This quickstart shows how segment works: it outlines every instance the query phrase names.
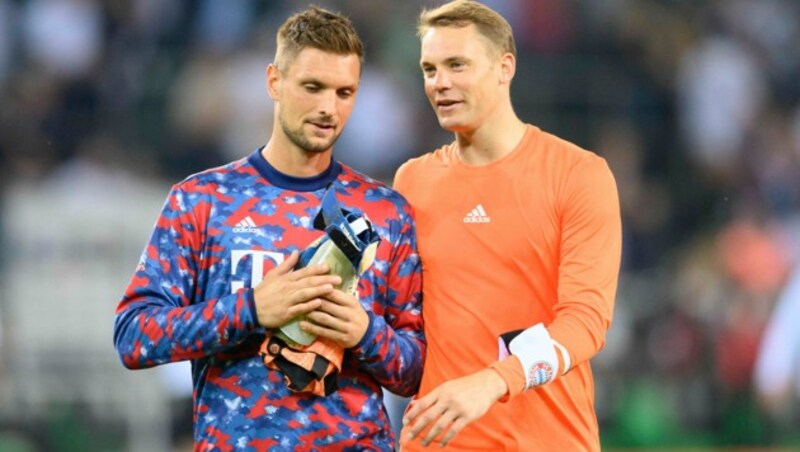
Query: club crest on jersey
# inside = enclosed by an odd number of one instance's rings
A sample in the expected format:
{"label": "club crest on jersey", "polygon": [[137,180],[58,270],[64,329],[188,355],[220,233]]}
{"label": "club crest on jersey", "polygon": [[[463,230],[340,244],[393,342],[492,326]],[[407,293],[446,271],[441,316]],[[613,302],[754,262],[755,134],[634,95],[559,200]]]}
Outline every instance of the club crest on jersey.
{"label": "club crest on jersey", "polygon": [[532,383],[532,386],[538,386],[544,384],[548,382],[552,379],[553,374],[553,370],[551,365],[544,361],[540,361],[532,366],[529,371],[529,376],[528,380]]}

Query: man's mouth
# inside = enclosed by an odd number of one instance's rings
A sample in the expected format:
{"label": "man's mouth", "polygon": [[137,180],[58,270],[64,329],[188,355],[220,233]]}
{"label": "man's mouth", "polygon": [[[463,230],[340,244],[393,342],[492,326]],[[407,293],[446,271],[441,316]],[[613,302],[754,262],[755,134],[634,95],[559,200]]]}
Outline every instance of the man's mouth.
{"label": "man's mouth", "polygon": [[453,109],[457,106],[461,104],[461,101],[449,99],[442,99],[435,102],[437,109],[441,111],[448,111]]}
{"label": "man's mouth", "polygon": [[335,129],[335,125],[331,123],[328,122],[312,121],[307,122],[317,129],[326,131]]}

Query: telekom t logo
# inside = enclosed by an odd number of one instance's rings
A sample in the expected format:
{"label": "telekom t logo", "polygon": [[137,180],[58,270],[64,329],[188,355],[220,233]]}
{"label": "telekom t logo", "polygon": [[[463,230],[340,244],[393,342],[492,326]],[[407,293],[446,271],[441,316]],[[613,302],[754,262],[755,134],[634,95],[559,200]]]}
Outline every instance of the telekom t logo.
{"label": "telekom t logo", "polygon": [[[235,276],[237,268],[243,257],[250,256],[252,261],[251,274],[251,286],[255,287],[262,281],[264,273],[264,263],[268,258],[276,266],[284,260],[284,255],[278,252],[250,250],[233,250],[231,253],[231,276]],[[231,284],[232,293],[236,293],[238,290],[244,288],[245,281],[232,281]]]}

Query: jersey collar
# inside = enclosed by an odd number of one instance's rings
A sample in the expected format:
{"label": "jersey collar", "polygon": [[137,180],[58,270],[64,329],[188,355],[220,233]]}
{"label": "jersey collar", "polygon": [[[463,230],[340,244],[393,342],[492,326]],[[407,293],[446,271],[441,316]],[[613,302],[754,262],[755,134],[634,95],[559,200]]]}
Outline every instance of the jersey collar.
{"label": "jersey collar", "polygon": [[249,155],[248,159],[249,163],[253,165],[262,177],[272,184],[279,187],[290,190],[303,192],[314,191],[327,187],[341,172],[341,165],[335,159],[331,159],[331,163],[326,170],[317,175],[309,177],[297,177],[284,174],[272,166],[263,156],[261,152],[262,148],[258,148]]}

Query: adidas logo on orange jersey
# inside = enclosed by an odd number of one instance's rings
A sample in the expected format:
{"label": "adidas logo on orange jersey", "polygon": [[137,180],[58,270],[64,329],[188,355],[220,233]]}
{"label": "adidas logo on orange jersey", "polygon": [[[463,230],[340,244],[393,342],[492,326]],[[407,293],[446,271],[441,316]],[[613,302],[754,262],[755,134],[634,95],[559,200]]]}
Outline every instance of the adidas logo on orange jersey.
{"label": "adidas logo on orange jersey", "polygon": [[487,214],[482,204],[478,204],[475,208],[464,217],[463,222],[466,223],[487,223],[491,222],[491,218]]}

